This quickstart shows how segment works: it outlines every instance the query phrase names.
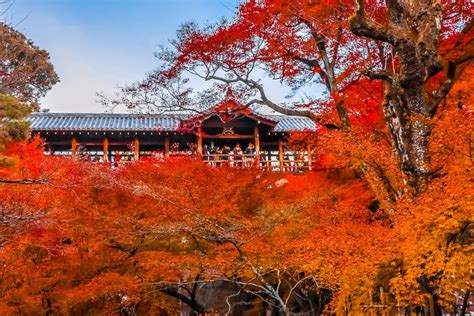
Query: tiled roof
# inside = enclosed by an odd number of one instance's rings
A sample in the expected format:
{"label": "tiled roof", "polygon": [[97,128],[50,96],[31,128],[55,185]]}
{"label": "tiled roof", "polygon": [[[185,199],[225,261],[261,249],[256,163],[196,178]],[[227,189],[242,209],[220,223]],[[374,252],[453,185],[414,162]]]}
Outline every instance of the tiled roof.
{"label": "tiled roof", "polygon": [[80,131],[84,130],[97,131],[133,131],[176,130],[182,117],[161,115],[147,115],[125,114],[110,114],[88,113],[34,113],[29,118],[31,125],[31,129],[35,131],[48,130],[63,130]]}
{"label": "tiled roof", "polygon": [[274,130],[276,132],[298,131],[302,131],[307,130],[316,131],[319,127],[311,119],[307,117],[297,116],[267,115],[266,117],[270,119],[278,122]]}
{"label": "tiled roof", "polygon": [[[154,131],[159,130],[172,131],[177,129],[180,121],[186,116],[151,114],[110,114],[88,113],[34,113],[29,118],[32,131],[54,131],[56,130],[65,131]],[[312,130],[316,131],[318,127],[312,120],[306,117],[276,115],[266,116],[270,120],[278,122],[275,128],[275,132],[286,132],[293,131]]]}

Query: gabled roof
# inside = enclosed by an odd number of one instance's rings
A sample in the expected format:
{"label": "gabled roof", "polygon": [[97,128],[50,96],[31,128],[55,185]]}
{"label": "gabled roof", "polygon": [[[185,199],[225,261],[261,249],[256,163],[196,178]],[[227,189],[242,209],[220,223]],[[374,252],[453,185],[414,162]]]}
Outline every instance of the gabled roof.
{"label": "gabled roof", "polygon": [[[91,113],[35,113],[29,116],[32,131],[160,131],[177,131],[181,121],[186,120],[188,116],[182,115],[148,114],[113,114]],[[259,114],[259,117],[267,119],[276,123],[274,129],[275,132],[281,132],[302,131],[306,130],[315,131],[319,128],[312,120],[306,117],[298,116],[270,115],[265,115]]]}
{"label": "gabled roof", "polygon": [[248,106],[241,103],[236,99],[231,88],[228,88],[224,100],[213,107],[210,108],[204,112],[197,115],[191,116],[186,119],[181,121],[179,129],[183,131],[191,131],[201,127],[204,122],[213,117],[217,117],[224,123],[243,117],[246,117],[269,126],[273,128],[277,125],[277,121],[272,120],[267,117],[263,116],[259,113],[254,111]]}

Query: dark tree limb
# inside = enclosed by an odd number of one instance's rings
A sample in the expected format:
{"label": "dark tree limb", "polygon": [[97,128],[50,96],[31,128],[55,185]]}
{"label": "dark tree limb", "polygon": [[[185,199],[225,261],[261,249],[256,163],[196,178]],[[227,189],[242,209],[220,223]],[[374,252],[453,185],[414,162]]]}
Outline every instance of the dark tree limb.
{"label": "dark tree limb", "polygon": [[[336,84],[334,69],[335,59],[329,60],[328,52],[327,51],[326,42],[323,36],[321,36],[314,26],[312,22],[306,19],[300,17],[300,20],[307,26],[309,30],[318,50],[320,57],[324,65],[324,71],[321,67],[319,72],[325,83],[329,93],[331,94],[335,93],[337,89]],[[341,29],[338,30],[342,33]],[[335,48],[338,50],[338,47]]]}
{"label": "dark tree limb", "polygon": [[251,88],[256,89],[260,95],[260,99],[253,99],[246,103],[244,107],[248,107],[254,104],[265,105],[271,109],[277,112],[285,115],[294,116],[302,116],[310,118],[314,121],[329,129],[334,130],[340,129],[336,124],[330,123],[325,122],[322,118],[316,115],[312,111],[306,110],[297,110],[284,107],[277,104],[269,99],[266,94],[263,85],[253,80],[245,78],[234,72],[236,79],[229,79],[221,77],[211,76],[207,77],[207,80],[215,80],[223,82],[228,84],[233,83],[237,81],[243,83]]}
{"label": "dark tree limb", "polygon": [[199,313],[205,313],[206,311],[205,307],[200,304],[193,299],[192,299],[181,293],[179,293],[179,290],[173,288],[165,287],[160,289],[160,291],[173,297],[183,302],[189,306],[190,308]]}
{"label": "dark tree limb", "polygon": [[[447,95],[450,91],[454,84],[456,77],[456,73],[458,66],[473,59],[474,54],[467,52],[455,60],[449,61],[448,64],[447,74],[445,79],[438,90],[432,98],[430,113],[432,118],[436,113],[440,103],[445,99]],[[461,32],[462,36],[458,40],[454,46],[456,48],[462,45],[463,41],[463,37],[468,33],[474,28],[474,19],[471,19],[464,27]]]}
{"label": "dark tree limb", "polygon": [[372,39],[377,40],[395,45],[396,39],[392,32],[381,27],[374,22],[367,19],[365,12],[365,0],[356,0],[355,3],[356,11],[355,9],[355,14],[350,20],[350,28],[352,32],[356,35],[367,37]]}
{"label": "dark tree limb", "polygon": [[434,117],[442,100],[447,96],[451,89],[454,84],[456,72],[456,67],[457,69],[456,63],[452,62],[448,62],[448,68],[447,75],[445,79],[438,90],[434,95],[432,99],[431,105],[430,112],[431,117]]}
{"label": "dark tree limb", "polygon": [[466,313],[467,308],[469,303],[469,298],[472,290],[468,289],[465,294],[463,300],[463,304],[459,315],[465,315]]}
{"label": "dark tree limb", "polygon": [[18,184],[35,185],[42,184],[46,184],[49,182],[42,180],[23,179],[12,180],[10,179],[0,179],[0,183],[14,184]]}
{"label": "dark tree limb", "polygon": [[381,71],[377,72],[370,70],[369,70],[364,73],[371,81],[374,80],[382,80],[392,82],[393,80],[392,76],[386,71]]}
{"label": "dark tree limb", "polygon": [[113,240],[110,240],[109,242],[111,248],[119,250],[119,251],[127,253],[129,255],[128,258],[129,258],[135,255],[137,252],[139,248],[139,246],[138,245],[134,246],[130,246],[123,244],[117,242]]}
{"label": "dark tree limb", "polygon": [[374,160],[373,161],[372,159],[371,164],[378,175],[389,197],[390,201],[395,202],[399,199],[399,195],[397,191],[381,166]]}
{"label": "dark tree limb", "polygon": [[302,57],[297,55],[297,54],[289,52],[289,55],[291,55],[291,58],[304,64],[309,67],[313,69],[317,69],[319,74],[319,71],[321,68],[317,59],[311,59]]}

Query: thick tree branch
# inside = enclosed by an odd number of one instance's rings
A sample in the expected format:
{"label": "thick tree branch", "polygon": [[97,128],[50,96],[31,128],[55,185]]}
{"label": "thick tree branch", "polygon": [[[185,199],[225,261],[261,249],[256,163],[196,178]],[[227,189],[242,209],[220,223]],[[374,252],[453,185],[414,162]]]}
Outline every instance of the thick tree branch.
{"label": "thick tree branch", "polygon": [[467,308],[469,304],[469,298],[471,293],[471,289],[468,289],[465,294],[463,298],[463,303],[459,315],[465,315],[466,313]]}
{"label": "thick tree branch", "polygon": [[318,60],[314,59],[310,59],[299,56],[293,53],[289,52],[290,55],[291,53],[291,58],[304,64],[312,69],[316,69],[316,70],[319,74],[321,70],[322,70],[319,64]]}
{"label": "thick tree branch", "polygon": [[311,35],[314,40],[319,53],[321,59],[324,65],[324,70],[320,67],[321,70],[320,73],[321,76],[325,83],[329,93],[331,94],[336,91],[336,83],[334,71],[334,60],[331,62],[329,59],[327,51],[326,44],[324,37],[320,35],[316,29],[311,22],[306,19],[300,17],[300,20],[307,26],[310,31]]}
{"label": "thick tree branch", "polygon": [[48,182],[43,180],[39,180],[23,179],[14,180],[6,179],[1,179],[0,177],[0,183],[17,184],[37,185],[40,184],[47,184]]}
{"label": "thick tree branch", "polygon": [[[473,59],[474,55],[472,47],[472,43],[470,43],[470,50],[466,49],[464,54],[460,56],[456,59],[448,62],[448,66],[446,78],[443,82],[440,87],[432,97],[430,113],[432,118],[436,113],[440,103],[444,100],[452,88],[454,84],[456,78],[458,66]],[[462,36],[458,40],[454,46],[454,48],[459,48],[459,46],[463,45],[463,40],[466,34],[470,32],[474,27],[474,19],[471,19],[464,27],[461,32]]]}
{"label": "thick tree branch", "polygon": [[215,80],[223,82],[228,84],[232,83],[239,82],[243,83],[251,88],[256,89],[259,93],[261,99],[253,99],[246,103],[245,106],[248,107],[254,104],[265,105],[271,109],[277,112],[285,115],[294,116],[304,116],[310,118],[314,121],[329,129],[335,130],[340,128],[336,125],[331,123],[327,123],[320,117],[316,116],[313,112],[306,110],[296,110],[283,107],[275,103],[268,98],[262,85],[257,82],[253,80],[244,78],[234,71],[229,70],[233,72],[236,78],[232,79],[229,79],[217,76],[210,76],[205,80]]}
{"label": "thick tree branch", "polygon": [[334,48],[333,49],[331,64],[331,67],[334,68],[336,64],[338,53],[339,55],[339,47],[341,43],[343,34],[343,30],[340,26],[340,28],[338,28],[338,33]]}
{"label": "thick tree branch", "polygon": [[[461,32],[464,35],[470,32],[474,27],[474,19],[472,19],[467,23],[466,24]],[[456,45],[460,44],[460,43],[462,40],[462,38],[460,38],[457,43]]]}
{"label": "thick tree branch", "polygon": [[246,106],[250,106],[256,104],[265,105],[277,112],[281,113],[285,115],[294,116],[303,116],[311,118],[315,122],[331,130],[338,130],[341,128],[337,125],[332,123],[325,122],[324,119],[316,115],[310,111],[305,111],[289,109],[278,105],[267,99],[264,100],[254,99],[246,104]]}
{"label": "thick tree branch", "polygon": [[377,72],[370,70],[369,70],[364,73],[371,81],[374,80],[382,80],[392,82],[393,80],[393,79],[390,74],[386,71],[381,71]]}
{"label": "thick tree branch", "polygon": [[452,62],[448,62],[448,68],[447,75],[445,79],[438,90],[434,95],[432,99],[431,105],[430,112],[431,117],[433,117],[436,113],[440,103],[447,95],[451,89],[454,84],[456,72],[456,63]]}
{"label": "thick tree branch", "polygon": [[186,304],[195,311],[199,313],[205,313],[206,311],[205,307],[204,307],[192,299],[183,294],[179,293],[179,290],[172,288],[168,287],[164,287],[159,289],[160,291],[178,299]]}
{"label": "thick tree branch", "polygon": [[356,35],[362,36],[376,40],[382,41],[394,45],[396,41],[395,36],[390,31],[383,28],[376,24],[375,22],[368,20],[365,14],[365,0],[355,0],[355,6],[356,10],[354,16],[350,20],[350,28],[352,32]]}
{"label": "thick tree branch", "polygon": [[321,35],[320,37],[316,32],[313,35],[314,39],[315,38],[319,53],[324,64],[326,76],[327,78],[327,82],[329,93],[333,94],[336,90],[336,84],[334,72],[334,69],[330,60],[329,59],[327,52],[326,44],[324,39]]}

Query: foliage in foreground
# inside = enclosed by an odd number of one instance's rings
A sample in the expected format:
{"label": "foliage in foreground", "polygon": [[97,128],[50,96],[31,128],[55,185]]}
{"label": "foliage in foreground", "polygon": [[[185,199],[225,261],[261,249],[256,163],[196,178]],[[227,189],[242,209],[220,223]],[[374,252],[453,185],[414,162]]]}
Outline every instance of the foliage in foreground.
{"label": "foliage in foreground", "polygon": [[[191,160],[138,163],[116,170],[57,157],[43,157],[41,141],[17,142],[25,136],[26,125],[14,127],[31,109],[5,93],[31,105],[58,80],[45,52],[35,47],[20,34],[1,23],[0,70],[1,154],[8,158],[0,171],[0,314],[176,313],[180,301],[197,313],[214,310],[239,314],[265,309],[287,315],[293,313],[367,313],[375,307],[388,312],[424,311],[439,316],[442,308],[451,312],[457,295],[467,301],[472,285],[473,239],[472,42],[472,4],[467,1],[392,1],[382,2],[348,1],[269,1],[244,1],[235,20],[205,31],[187,24],[180,32],[175,51],[162,54],[169,67],[152,74],[145,82],[125,90],[125,104],[133,109],[136,104],[126,95],[154,97],[145,106],[159,105],[170,111],[187,109],[189,93],[175,93],[179,100],[159,93],[159,85],[181,82],[180,74],[187,72],[221,83],[206,93],[233,89],[245,105],[264,104],[287,114],[304,113],[324,126],[318,139],[307,139],[307,135],[294,135],[290,145],[305,140],[317,145],[320,171],[298,176],[261,173],[257,170],[213,169]],[[314,77],[327,87],[328,98],[310,101],[302,112],[280,106],[267,99],[260,81],[249,79],[252,71],[260,66],[295,88],[309,84]]]}
{"label": "foliage in foreground", "polygon": [[284,312],[342,313],[346,310],[366,312],[370,303],[385,304],[385,309],[395,311],[397,307],[426,306],[433,296],[438,306],[450,309],[456,295],[462,295],[471,286],[469,262],[473,262],[472,235],[473,196],[469,189],[472,179],[472,163],[464,151],[464,142],[450,144],[451,152],[440,148],[450,161],[456,160],[441,178],[435,180],[425,192],[418,196],[406,196],[393,204],[394,214],[378,206],[371,185],[353,168],[347,167],[310,173],[300,176],[261,173],[252,169],[210,168],[191,160],[137,163],[115,171],[106,166],[87,164],[56,157],[43,157],[39,138],[31,142],[10,144],[6,152],[15,162],[15,167],[1,170],[2,177],[14,179],[25,178],[38,181],[31,185],[5,184],[0,187],[2,272],[0,282],[0,310],[2,314],[70,313],[75,314],[176,312],[182,300],[197,312],[216,310],[240,313],[264,307]]}

